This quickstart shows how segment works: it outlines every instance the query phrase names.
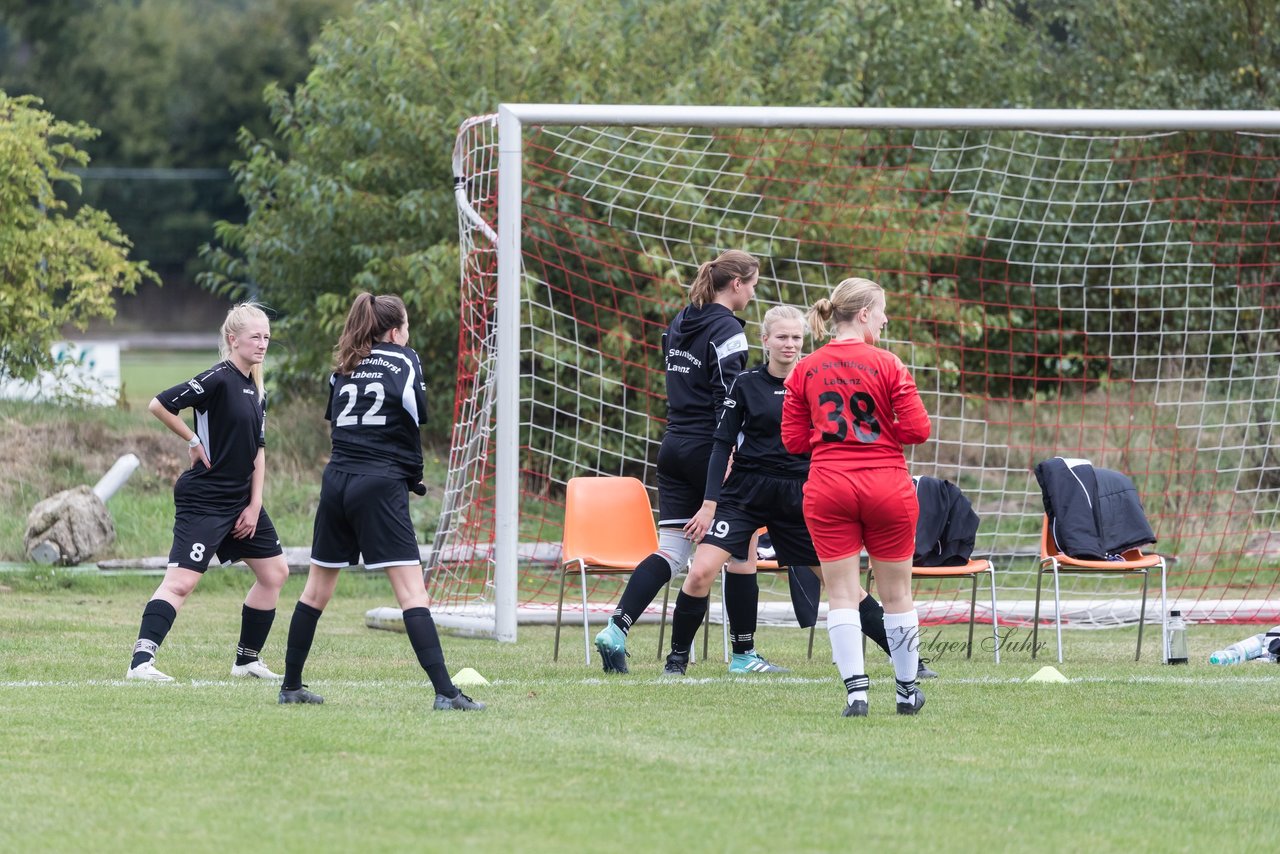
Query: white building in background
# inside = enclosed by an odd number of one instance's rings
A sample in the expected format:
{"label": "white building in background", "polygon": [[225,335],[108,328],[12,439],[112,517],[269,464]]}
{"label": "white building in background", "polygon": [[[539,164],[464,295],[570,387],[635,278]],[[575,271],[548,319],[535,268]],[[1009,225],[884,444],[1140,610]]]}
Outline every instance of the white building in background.
{"label": "white building in background", "polygon": [[52,402],[85,404],[99,406],[116,406],[121,393],[120,346],[117,342],[60,342],[51,347],[56,366],[51,370],[44,372],[33,381],[0,380],[0,399],[21,400],[39,400]]}

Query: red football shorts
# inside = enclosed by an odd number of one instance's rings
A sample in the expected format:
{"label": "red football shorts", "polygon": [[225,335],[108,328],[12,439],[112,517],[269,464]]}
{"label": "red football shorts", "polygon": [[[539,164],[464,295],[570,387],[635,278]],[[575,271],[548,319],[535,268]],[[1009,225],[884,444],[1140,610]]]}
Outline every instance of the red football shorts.
{"label": "red football shorts", "polygon": [[919,511],[915,490],[909,472],[899,468],[835,470],[812,466],[804,491],[803,509],[807,525],[818,556],[827,563],[858,555],[864,546],[870,556],[883,561],[911,560],[915,549],[915,535]]}

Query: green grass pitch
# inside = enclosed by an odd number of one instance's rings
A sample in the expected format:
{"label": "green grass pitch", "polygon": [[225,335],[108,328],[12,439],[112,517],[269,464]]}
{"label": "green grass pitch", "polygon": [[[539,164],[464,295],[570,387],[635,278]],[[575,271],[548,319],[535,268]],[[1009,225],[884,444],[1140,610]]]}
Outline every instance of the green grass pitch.
{"label": "green grass pitch", "polygon": [[[364,628],[365,610],[394,602],[383,578],[345,577],[319,629],[305,681],[327,699],[318,707],[278,707],[274,685],[231,680],[228,673],[247,572],[214,570],[188,602],[160,653],[160,668],[179,679],[172,685],[130,684],[122,679],[142,608],[157,579],[50,574],[48,569],[0,576],[0,850],[161,852],[470,850],[479,851],[1065,851],[1272,850],[1280,828],[1269,790],[1280,757],[1274,726],[1280,667],[1257,663],[1222,669],[1205,664],[1209,652],[1258,628],[1191,626],[1192,666],[1161,666],[1156,630],[1140,663],[1132,662],[1133,629],[1068,633],[1064,684],[1027,684],[1025,679],[1054,657],[1009,653],[1001,664],[948,652],[932,662],[942,677],[926,684],[928,707],[915,719],[893,715],[891,669],[878,653],[871,654],[871,717],[861,720],[840,718],[841,690],[821,631],[813,661],[805,660],[806,631],[767,627],[758,634],[762,652],[794,669],[787,676],[729,677],[718,660],[693,665],[687,680],[660,681],[654,625],[633,630],[632,674],[608,677],[582,661],[581,635],[570,628],[567,651],[553,664],[549,627],[521,627],[517,645],[443,635],[450,670],[473,667],[492,682],[467,691],[491,706],[483,714],[431,712],[431,693],[403,635]],[[300,578],[287,585],[265,659],[278,671]],[[946,641],[963,641],[965,628],[943,627]]]}

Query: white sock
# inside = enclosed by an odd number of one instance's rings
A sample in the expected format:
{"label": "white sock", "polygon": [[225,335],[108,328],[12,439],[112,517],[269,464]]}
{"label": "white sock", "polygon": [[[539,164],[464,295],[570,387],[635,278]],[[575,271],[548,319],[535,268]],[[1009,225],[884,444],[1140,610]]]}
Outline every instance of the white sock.
{"label": "white sock", "polygon": [[848,703],[858,700],[867,701],[865,665],[862,643],[862,629],[860,616],[857,609],[830,609],[827,618],[829,635],[834,659],[840,675],[846,686]]}
{"label": "white sock", "polygon": [[919,659],[919,629],[918,612],[914,609],[908,612],[897,614],[884,613],[884,623],[888,644],[896,678],[899,683],[914,684],[917,678]]}

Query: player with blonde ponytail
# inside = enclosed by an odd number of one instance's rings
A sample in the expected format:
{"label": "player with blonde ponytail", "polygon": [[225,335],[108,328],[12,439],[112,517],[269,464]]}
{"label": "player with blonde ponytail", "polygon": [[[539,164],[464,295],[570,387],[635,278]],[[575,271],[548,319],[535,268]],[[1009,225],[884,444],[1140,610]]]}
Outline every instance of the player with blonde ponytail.
{"label": "player with blonde ponytail", "polygon": [[888,323],[885,293],[879,284],[864,278],[848,278],[838,284],[829,298],[818,299],[807,315],[815,340],[834,339],[801,360],[787,379],[783,405],[782,440],[789,452],[811,454],[809,478],[804,491],[804,513],[821,565],[829,599],[828,626],[834,658],[847,692],[843,715],[856,717],[868,715],[868,680],[862,648],[860,554],[864,545],[883,597],[885,629],[896,678],[896,702],[898,714],[917,714],[925,700],[917,686],[919,620],[911,596],[911,570],[919,508],[902,446],[927,441],[932,427],[912,376],[897,355],[875,346]]}
{"label": "player with blonde ponytail", "polygon": [[[202,374],[158,394],[149,404],[149,411],[187,444],[191,464],[174,485],[174,536],[165,577],[145,607],[127,678],[155,682],[174,681],[154,666],[155,655],[181,609],[215,554],[224,565],[243,559],[257,578],[244,600],[240,638],[231,675],[276,680],[282,678],[264,666],[259,656],[273,624],[279,592],[288,576],[288,566],[273,525],[262,504],[265,475],[265,400],[262,367],[270,339],[270,323],[262,307],[247,301],[230,309],[221,328],[219,347],[222,361]],[[189,427],[178,413],[187,408],[194,410],[194,425]]]}

